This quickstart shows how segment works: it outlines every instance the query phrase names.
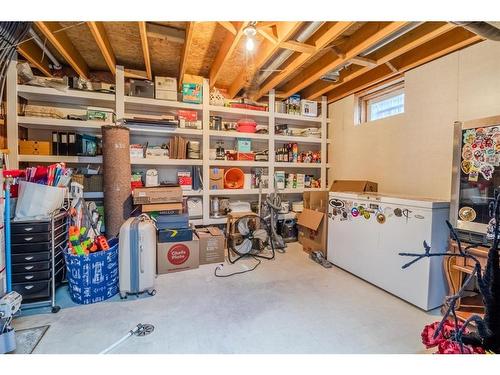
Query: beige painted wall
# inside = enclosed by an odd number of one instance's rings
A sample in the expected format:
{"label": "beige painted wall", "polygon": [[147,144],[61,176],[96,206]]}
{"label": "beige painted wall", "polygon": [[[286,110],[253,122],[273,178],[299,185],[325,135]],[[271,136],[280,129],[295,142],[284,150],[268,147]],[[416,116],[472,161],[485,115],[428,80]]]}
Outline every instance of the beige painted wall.
{"label": "beige painted wall", "polygon": [[333,140],[329,150],[329,158],[333,166],[329,174],[329,183],[335,179],[366,179],[379,182],[379,192],[444,199],[450,199],[453,129],[454,121],[471,119],[496,115],[500,115],[500,43],[487,41],[444,57],[405,73],[405,113],[385,119],[358,125],[354,125],[354,114],[356,98],[352,95],[329,105],[329,116],[333,118],[328,134]]}

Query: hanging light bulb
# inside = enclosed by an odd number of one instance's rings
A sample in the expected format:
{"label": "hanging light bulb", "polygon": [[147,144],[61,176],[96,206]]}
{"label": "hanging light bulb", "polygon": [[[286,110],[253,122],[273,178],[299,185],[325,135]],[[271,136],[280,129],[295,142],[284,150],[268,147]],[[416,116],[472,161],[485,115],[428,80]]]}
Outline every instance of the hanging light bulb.
{"label": "hanging light bulb", "polygon": [[246,44],[246,50],[249,51],[253,51],[255,46],[255,44],[253,38],[249,37],[247,37]]}

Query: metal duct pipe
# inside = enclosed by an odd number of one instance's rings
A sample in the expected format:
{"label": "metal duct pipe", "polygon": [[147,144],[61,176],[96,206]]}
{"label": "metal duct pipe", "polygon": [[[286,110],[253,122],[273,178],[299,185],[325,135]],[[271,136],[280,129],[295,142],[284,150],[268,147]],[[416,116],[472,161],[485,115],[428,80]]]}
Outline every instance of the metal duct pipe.
{"label": "metal duct pipe", "polygon": [[476,22],[470,21],[450,22],[462,27],[480,36],[490,40],[496,41],[500,41],[500,29],[487,22],[480,21]]}
{"label": "metal duct pipe", "polygon": [[[295,52],[291,50],[285,50],[280,53],[266,69],[266,71],[262,72],[257,79],[257,84],[261,84],[263,82],[277,69]],[[318,21],[314,21],[309,24],[294,40],[303,44],[313,33],[319,29],[323,22]]]}
{"label": "metal duct pipe", "polygon": [[362,52],[359,56],[364,57],[372,53],[393,41],[403,35],[414,29],[422,24],[424,22],[411,22],[409,23],[393,33],[384,38],[366,50]]}
{"label": "metal duct pipe", "polygon": [[41,39],[36,33],[33,29],[30,29],[29,34],[33,39],[35,42],[44,52],[51,61],[52,63],[52,68],[57,70],[62,69],[62,66],[55,57],[46,46]]}

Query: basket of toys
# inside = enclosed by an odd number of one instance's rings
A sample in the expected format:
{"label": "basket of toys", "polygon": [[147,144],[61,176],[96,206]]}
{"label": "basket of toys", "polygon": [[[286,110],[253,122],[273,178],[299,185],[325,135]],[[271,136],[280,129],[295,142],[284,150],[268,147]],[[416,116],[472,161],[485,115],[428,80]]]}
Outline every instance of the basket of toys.
{"label": "basket of toys", "polygon": [[90,304],[103,301],[112,297],[118,293],[118,239],[113,239],[107,242],[103,236],[98,236],[92,241],[84,236],[85,228],[70,227],[70,239],[68,248],[65,252],[65,256],[70,296],[73,302],[80,304]]}

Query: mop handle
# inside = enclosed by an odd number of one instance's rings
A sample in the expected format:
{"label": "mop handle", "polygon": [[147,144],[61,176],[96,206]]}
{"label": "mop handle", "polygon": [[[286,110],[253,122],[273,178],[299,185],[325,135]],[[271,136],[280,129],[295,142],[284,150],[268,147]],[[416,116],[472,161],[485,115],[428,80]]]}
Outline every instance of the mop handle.
{"label": "mop handle", "polygon": [[139,324],[132,330],[131,330],[125,335],[117,341],[111,345],[100,352],[99,354],[106,354],[128,339],[131,336],[137,332],[141,326],[141,324]]}

